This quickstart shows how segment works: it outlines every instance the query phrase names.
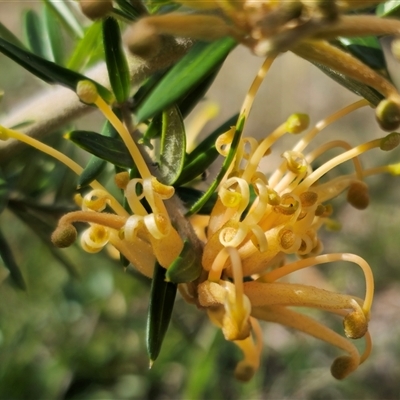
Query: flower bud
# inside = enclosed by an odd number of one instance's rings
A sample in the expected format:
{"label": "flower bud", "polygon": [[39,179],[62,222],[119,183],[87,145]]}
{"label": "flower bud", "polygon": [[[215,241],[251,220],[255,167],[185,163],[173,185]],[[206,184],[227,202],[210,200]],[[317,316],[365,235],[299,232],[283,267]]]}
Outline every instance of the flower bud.
{"label": "flower bud", "polygon": [[126,171],[122,171],[124,172],[117,173],[114,178],[114,179],[116,186],[120,189],[126,189],[130,179],[129,177],[129,173]]}
{"label": "flower bud", "polygon": [[339,380],[341,380],[345,378],[346,377],[358,367],[354,359],[348,356],[343,356],[336,358],[331,366],[331,373],[333,377]]}
{"label": "flower bud", "polygon": [[397,147],[400,143],[400,133],[394,132],[393,132],[383,138],[382,139],[380,143],[380,149],[384,151],[390,151]]}
{"label": "flower bud", "polygon": [[127,47],[132,54],[136,55],[145,59],[151,58],[155,56],[159,53],[162,44],[162,40],[156,28],[152,25],[146,22],[145,18],[144,20],[139,21],[128,28],[124,36],[124,42]]}
{"label": "flower bud", "polygon": [[308,114],[297,113],[293,114],[287,119],[286,124],[286,128],[289,133],[297,134],[302,132],[308,128],[310,120]]}
{"label": "flower bud", "polygon": [[71,246],[76,240],[77,236],[77,232],[75,227],[71,224],[66,224],[64,225],[58,226],[51,236],[51,240],[56,247],[61,248],[65,248]]}
{"label": "flower bud", "polygon": [[0,140],[1,140],[5,141],[9,139],[8,129],[2,126],[0,126]]}
{"label": "flower bud", "polygon": [[398,128],[400,124],[400,107],[398,103],[390,99],[385,99],[380,102],[376,109],[376,117],[380,126],[383,130],[390,131],[394,130]]}
{"label": "flower bud", "polygon": [[102,18],[106,16],[112,11],[113,7],[111,0],[80,0],[79,4],[82,12],[85,16],[92,20],[97,20]]}
{"label": "flower bud", "polygon": [[350,186],[348,190],[347,197],[347,201],[355,208],[359,210],[363,210],[367,208],[369,204],[369,199],[368,186],[362,181],[354,181]]}
{"label": "flower bud", "polygon": [[94,104],[98,97],[98,95],[97,89],[94,83],[88,80],[81,80],[83,81],[79,81],[76,90],[76,92],[81,101],[88,104]]}
{"label": "flower bud", "polygon": [[240,361],[237,365],[234,372],[234,375],[236,379],[243,382],[247,382],[254,376],[255,370],[254,366],[245,361]]}

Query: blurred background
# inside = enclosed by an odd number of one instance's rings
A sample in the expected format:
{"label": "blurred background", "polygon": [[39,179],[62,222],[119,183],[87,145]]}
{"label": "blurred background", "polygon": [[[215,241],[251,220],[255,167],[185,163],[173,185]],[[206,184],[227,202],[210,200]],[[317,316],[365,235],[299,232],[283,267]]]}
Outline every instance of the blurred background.
{"label": "blurred background", "polygon": [[[360,255],[370,263],[376,279],[376,294],[370,326],[374,347],[370,359],[344,381],[335,381],[328,370],[338,351],[314,339],[273,324],[262,324],[265,344],[261,368],[251,382],[244,384],[234,381],[233,370],[241,356],[210,323],[204,313],[177,298],[173,319],[159,358],[149,371],[145,340],[145,331],[150,282],[128,271],[124,272],[120,264],[104,251],[95,255],[85,254],[77,245],[62,252],[62,256],[55,256],[45,237],[53,226],[40,226],[43,237],[33,232],[40,222],[39,200],[54,205],[53,228],[59,216],[71,207],[75,177],[62,166],[33,150],[27,149],[1,171],[12,186],[9,209],[0,215],[0,226],[26,279],[28,289],[25,293],[12,285],[0,261],[0,399],[316,399],[398,399],[400,395],[400,320],[400,245],[399,178],[383,175],[368,179],[372,203],[365,211],[357,211],[345,202],[344,196],[334,200],[335,218],[343,224],[341,232],[322,232],[326,252],[350,252]],[[264,137],[294,112],[309,113],[312,124],[358,99],[307,62],[287,53],[277,59],[261,88],[244,135]],[[207,101],[218,103],[220,114],[205,127],[204,135],[239,110],[245,95],[262,61],[244,48],[238,48],[228,58],[207,96]],[[4,117],[19,104],[49,87],[0,54],[0,91],[5,91],[0,106],[0,117]],[[292,280],[362,297],[365,289],[362,273],[357,267],[347,264],[335,264],[296,273]],[[384,135],[375,122],[373,109],[363,108],[324,130],[319,139],[346,138],[352,145]],[[23,38],[22,12],[29,8],[40,9],[40,3],[31,1],[0,2],[0,21],[19,37]],[[399,162],[399,150],[390,153],[370,152],[361,157],[365,167]],[[87,157],[62,138],[63,131],[50,134],[45,140],[83,162]],[[279,142],[262,167],[267,171],[275,167],[285,146],[294,144],[290,137]],[[102,124],[95,113],[73,125],[94,130]],[[341,331],[340,322],[318,313],[318,318]],[[28,194],[29,202],[20,200],[21,191]],[[65,184],[59,187],[60,178]]]}

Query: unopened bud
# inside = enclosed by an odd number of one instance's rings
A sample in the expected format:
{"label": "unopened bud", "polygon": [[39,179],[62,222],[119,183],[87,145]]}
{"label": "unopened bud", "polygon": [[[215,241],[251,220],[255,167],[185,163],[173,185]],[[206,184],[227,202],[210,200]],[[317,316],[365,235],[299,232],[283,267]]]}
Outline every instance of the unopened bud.
{"label": "unopened bud", "polygon": [[345,378],[346,377],[358,367],[356,364],[355,360],[348,356],[342,356],[337,358],[336,358],[331,366],[331,373],[333,377],[339,380],[341,380]]}
{"label": "unopened bud", "polygon": [[367,208],[369,204],[369,198],[368,187],[365,182],[361,181],[354,181],[350,186],[348,190],[347,197],[347,201],[355,208],[359,210],[363,210]]}
{"label": "unopened bud", "polygon": [[130,179],[129,177],[129,173],[125,171],[122,172],[118,173],[117,173],[114,178],[115,183],[118,188],[121,189],[126,189]]}
{"label": "unopened bud", "polygon": [[297,113],[293,114],[287,119],[286,124],[286,128],[289,133],[297,134],[302,132],[308,128],[310,120],[308,114]]}
{"label": "unopened bud", "polygon": [[64,225],[58,226],[51,236],[51,240],[56,247],[61,248],[65,248],[71,246],[76,240],[77,236],[77,232],[75,228],[72,224],[66,224]]}
{"label": "unopened bud", "polygon": [[240,361],[242,362],[239,362],[235,369],[234,374],[235,378],[240,381],[245,382],[247,382],[254,376],[255,370],[254,366],[245,361]]}
{"label": "unopened bud", "polygon": [[111,12],[113,8],[112,1],[110,0],[80,0],[79,4],[82,12],[85,16],[92,20],[97,20],[107,16]]}
{"label": "unopened bud", "polygon": [[157,55],[161,48],[162,40],[156,28],[152,25],[146,22],[146,19],[143,19],[132,25],[128,28],[124,36],[124,42],[131,53],[145,59],[151,58]]}
{"label": "unopened bud", "polygon": [[390,99],[385,99],[380,102],[376,109],[376,117],[380,126],[383,130],[390,131],[395,130],[399,127],[400,123],[400,107],[398,103]]}
{"label": "unopened bud", "polygon": [[92,82],[88,80],[81,80],[83,81],[79,81],[77,85],[76,92],[78,96],[84,103],[91,104],[95,103],[98,97],[98,92],[95,84]]}
{"label": "unopened bud", "polygon": [[397,147],[400,143],[400,133],[394,132],[393,132],[381,139],[380,145],[380,149],[384,151],[390,151]]}

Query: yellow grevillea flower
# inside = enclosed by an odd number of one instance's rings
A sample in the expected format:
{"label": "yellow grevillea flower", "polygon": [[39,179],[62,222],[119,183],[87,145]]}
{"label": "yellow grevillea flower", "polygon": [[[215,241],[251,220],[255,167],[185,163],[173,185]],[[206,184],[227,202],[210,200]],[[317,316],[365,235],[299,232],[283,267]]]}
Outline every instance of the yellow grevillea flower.
{"label": "yellow grevillea flower", "polygon": [[[218,189],[218,199],[210,215],[201,221],[192,219],[193,227],[204,244],[204,249],[197,249],[201,254],[203,272],[196,281],[179,285],[180,292],[186,300],[206,310],[212,322],[221,328],[225,338],[238,346],[245,356],[234,371],[238,379],[247,380],[251,378],[259,366],[262,347],[262,332],[258,320],[275,322],[299,330],[344,350],[347,354],[336,359],[330,368],[334,377],[342,379],[355,370],[368,356],[371,349],[371,342],[368,329],[374,289],[372,272],[366,261],[356,255],[345,253],[322,254],[323,247],[319,235],[320,227],[331,224],[332,208],[328,201],[347,190],[348,201],[357,208],[365,208],[368,204],[368,189],[364,181],[369,175],[386,172],[398,175],[400,171],[399,165],[381,167],[370,170],[364,170],[358,156],[373,149],[390,150],[399,144],[400,135],[395,133],[354,147],[345,141],[334,140],[309,151],[309,146],[315,136],[329,124],[359,108],[368,105],[367,101],[361,100],[322,120],[309,130],[309,116],[295,113],[262,141],[247,137],[241,138],[234,161]],[[66,247],[75,241],[77,233],[72,223],[79,221],[88,223],[90,227],[81,235],[81,245],[86,251],[97,252],[109,243],[121,253],[144,275],[152,278],[155,261],[167,269],[182,251],[185,239],[172,224],[164,201],[174,196],[174,188],[162,184],[151,173],[130,133],[99,95],[91,82],[83,81],[78,85],[77,93],[85,103],[94,103],[120,134],[139,171],[140,179],[130,179],[126,173],[117,175],[116,183],[123,191],[132,215],[97,181],[91,182],[92,190],[83,197],[76,198],[81,210],[69,213],[61,218],[52,238],[57,247]],[[282,278],[300,269],[339,261],[353,263],[361,268],[365,277],[366,290],[363,298],[347,294],[341,294],[304,284],[278,282]],[[60,152],[14,130],[0,127],[0,139],[16,138],[62,161],[78,174],[82,173],[82,168]],[[272,146],[284,135],[300,135],[291,148],[282,153],[282,162],[267,174],[259,170],[260,161],[270,153]],[[343,317],[345,337],[306,315],[293,310],[292,306],[317,308]],[[241,110],[240,120],[247,120],[256,92],[273,61],[273,56],[265,61],[247,95]],[[337,166],[352,159],[355,172],[322,182],[321,178]],[[215,146],[224,157],[229,151],[235,130],[234,126],[218,138]],[[337,148],[342,152],[318,167],[313,166],[321,155],[332,148]],[[349,339],[358,339],[363,337],[366,341],[365,351],[361,355]],[[287,255],[297,256],[297,261],[287,262]]]}
{"label": "yellow grevillea flower", "polygon": [[[211,320],[221,328],[226,339],[235,343],[244,352],[244,358],[236,367],[236,378],[243,380],[250,379],[259,366],[262,342],[258,320],[275,322],[304,332],[344,350],[347,354],[336,359],[330,368],[334,377],[342,379],[355,370],[369,355],[371,347],[368,325],[374,290],[374,282],[371,269],[367,262],[357,255],[345,253],[322,254],[323,247],[318,233],[322,226],[331,224],[332,207],[328,201],[346,191],[348,200],[355,208],[363,209],[369,205],[368,188],[364,180],[369,175],[385,172],[397,174],[398,165],[364,170],[357,156],[374,149],[391,150],[400,143],[400,134],[392,133],[384,137],[353,147],[345,141],[333,140],[311,150],[307,150],[315,136],[327,126],[343,116],[368,104],[365,100],[360,100],[324,119],[307,131],[309,120],[305,114],[294,114],[262,141],[249,137],[242,138],[231,169],[219,187],[217,201],[207,222],[202,223],[207,227],[202,262],[208,277],[195,288],[193,301],[206,309]],[[276,282],[281,278],[304,268],[340,261],[350,262],[360,267],[365,277],[366,292],[364,298],[336,293],[304,284]],[[261,160],[270,154],[272,146],[284,135],[296,135],[306,131],[290,150],[283,152],[281,165],[267,175],[258,169]],[[316,308],[343,316],[344,332],[347,339],[308,316],[291,309],[298,306]],[[254,82],[242,109],[242,115],[248,115],[253,96],[272,60],[267,59]],[[354,165],[354,172],[321,182],[322,177],[337,166],[351,159]],[[217,139],[216,146],[223,156],[228,153],[234,130],[233,128]],[[340,154],[314,169],[313,164],[323,153],[334,148],[341,150]],[[365,352],[361,355],[349,339],[357,339],[366,338]],[[297,256],[298,261],[287,263],[287,255]],[[255,198],[251,204],[250,198],[252,191]]]}

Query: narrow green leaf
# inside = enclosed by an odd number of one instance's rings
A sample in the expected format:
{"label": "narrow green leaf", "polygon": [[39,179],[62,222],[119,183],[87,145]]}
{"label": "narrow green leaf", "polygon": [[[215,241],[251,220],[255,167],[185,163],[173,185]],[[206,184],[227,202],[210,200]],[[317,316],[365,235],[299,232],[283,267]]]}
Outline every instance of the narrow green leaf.
{"label": "narrow green leaf", "polygon": [[183,119],[178,108],[174,106],[163,112],[162,125],[162,131],[160,155],[159,167],[160,179],[161,182],[167,185],[172,185],[178,178],[183,168],[186,149],[186,137]]}
{"label": "narrow green leaf", "polygon": [[385,2],[378,5],[376,9],[376,14],[381,17],[393,17],[400,16],[400,4],[398,0],[391,0]]}
{"label": "narrow green leaf", "polygon": [[102,28],[103,36],[103,41],[106,63],[111,86],[117,102],[122,103],[128,99],[130,92],[130,78],[129,69],[123,48],[120,30],[118,23],[114,18],[108,17],[103,22]]}
{"label": "narrow green leaf", "polygon": [[171,282],[165,282],[166,270],[157,263],[156,262],[151,288],[149,308],[147,322],[147,336],[146,334],[147,349],[150,360],[150,367],[157,358],[160,352],[164,338],[170,322],[175,300],[177,288],[177,285]]}
{"label": "narrow green leaf", "polygon": [[49,5],[45,3],[43,9],[43,17],[42,15],[43,23],[44,41],[46,44],[48,56],[48,59],[57,63],[58,64],[62,65],[64,61],[64,45],[61,33],[58,22],[56,18],[54,18],[54,13],[51,9]]}
{"label": "narrow green leaf", "polygon": [[113,98],[112,94],[103,86],[81,74],[75,72],[39,57],[34,54],[20,48],[0,38],[0,51],[8,57],[39,78],[48,83],[53,84],[59,84],[67,87],[75,91],[79,81],[84,80],[89,80],[95,84],[100,95],[107,101],[111,101]]}
{"label": "narrow green leaf", "polygon": [[35,54],[45,59],[49,59],[49,55],[45,46],[44,41],[44,37],[42,27],[43,23],[37,13],[33,10],[27,10],[24,14],[23,22],[24,32],[25,39],[28,44],[29,49]]}
{"label": "narrow green leaf", "polygon": [[377,37],[373,36],[367,36],[369,37],[355,38],[339,38],[339,42],[350,52],[364,63],[373,69],[380,70],[386,70],[386,64],[382,48],[379,41]]}
{"label": "narrow green leaf", "polygon": [[9,270],[11,279],[15,283],[17,287],[23,290],[26,290],[26,284],[21,271],[16,262],[13,255],[10,247],[6,239],[0,230],[0,256],[2,259],[6,268]]}
{"label": "narrow green leaf", "polygon": [[184,119],[204,97],[209,88],[214,81],[222,65],[217,66],[219,67],[213,69],[210,74],[207,75],[188,91],[185,95],[177,104]]}
{"label": "narrow green leaf", "polygon": [[145,7],[143,6],[141,2],[133,2],[125,0],[116,0],[116,4],[117,3],[119,7],[130,20],[133,21],[137,20],[140,16],[144,14],[146,11]]}
{"label": "narrow green leaf", "polygon": [[144,134],[142,138],[140,138],[139,143],[148,147],[153,150],[153,145],[151,144],[151,140],[153,139],[161,136],[163,123],[163,113],[160,113],[153,117]]}
{"label": "narrow green leaf", "polygon": [[[106,161],[96,156],[92,155],[84,170],[78,179],[77,184],[77,189],[83,188],[89,185],[92,181],[96,179],[104,169],[108,163]],[[101,135],[107,137],[118,137],[118,133],[117,133],[112,125],[107,120],[102,128]]]}
{"label": "narrow green leaf", "polygon": [[[180,186],[182,187],[176,187],[175,190],[176,193],[183,203],[186,208],[189,209],[204,196],[204,192],[190,187]],[[196,213],[202,215],[210,215],[215,204],[217,200],[218,196],[216,192],[214,192]]]}
{"label": "narrow green leaf", "polygon": [[202,270],[201,262],[198,257],[195,251],[189,241],[185,241],[184,246],[180,254],[174,261],[167,270],[166,275],[166,281],[176,283],[184,283],[191,282],[198,278]]}
{"label": "narrow green leaf", "polygon": [[118,138],[114,138],[103,136],[97,133],[89,131],[84,131],[76,130],[65,135],[65,137],[73,142],[83,149],[92,154],[117,166],[124,168],[133,168],[134,163],[130,154],[124,143]]}
{"label": "narrow green leaf", "polygon": [[236,123],[239,114],[236,114],[225,122],[215,130],[197,146],[190,154],[186,155],[185,164],[182,172],[175,184],[178,186],[182,185],[194,179],[206,171],[207,168],[216,160],[219,155],[218,151],[216,150],[215,143],[218,137],[223,133],[229,130]]}
{"label": "narrow green leaf", "polygon": [[63,1],[59,1],[43,0],[51,9],[59,20],[70,33],[79,38],[82,38],[84,34],[83,28],[67,4]]}
{"label": "narrow green leaf", "polygon": [[10,31],[0,22],[0,37],[9,42],[13,44],[18,47],[22,48],[26,48],[22,42]]}
{"label": "narrow green leaf", "polygon": [[324,65],[314,62],[312,63],[332,79],[359,96],[363,97],[371,103],[372,105],[377,106],[383,98],[383,96],[372,88],[364,84],[352,79],[347,77],[343,74],[336,71]]}
{"label": "narrow green leaf", "polygon": [[205,205],[216,189],[225,175],[234,158],[239,144],[245,121],[245,116],[240,116],[237,122],[233,138],[230,149],[215,180],[211,184],[207,190],[203,195],[189,210],[186,215],[188,216],[192,215],[196,213]]}
{"label": "narrow green leaf", "polygon": [[0,168],[0,215],[8,203],[9,190],[9,186],[7,181],[4,175],[2,170]]}
{"label": "narrow green leaf", "polygon": [[85,167],[83,172],[79,177],[77,183],[77,188],[78,190],[86,187],[98,177],[103,171],[107,165],[107,161],[104,160],[96,156],[92,155]]}
{"label": "narrow green leaf", "polygon": [[137,111],[137,118],[140,123],[155,115],[178,101],[185,96],[188,91],[218,66],[222,63],[231,50],[235,47],[236,43],[232,38],[224,38],[217,41],[209,43],[200,42],[196,43],[190,51],[167,73],[156,87],[146,99]]}
{"label": "narrow green leaf", "polygon": [[79,272],[75,266],[60,249],[54,246],[50,239],[55,226],[50,223],[49,224],[48,213],[60,212],[57,210],[40,210],[42,209],[36,210],[29,208],[25,203],[21,208],[21,205],[17,205],[13,203],[10,204],[10,208],[17,217],[38,236],[52,254],[61,264],[67,271],[69,275],[75,278],[79,278]]}
{"label": "narrow green leaf", "polygon": [[100,21],[96,21],[87,29],[86,29],[83,37],[78,43],[67,65],[68,68],[76,71],[80,71],[86,66],[100,42],[101,36],[102,25]]}

